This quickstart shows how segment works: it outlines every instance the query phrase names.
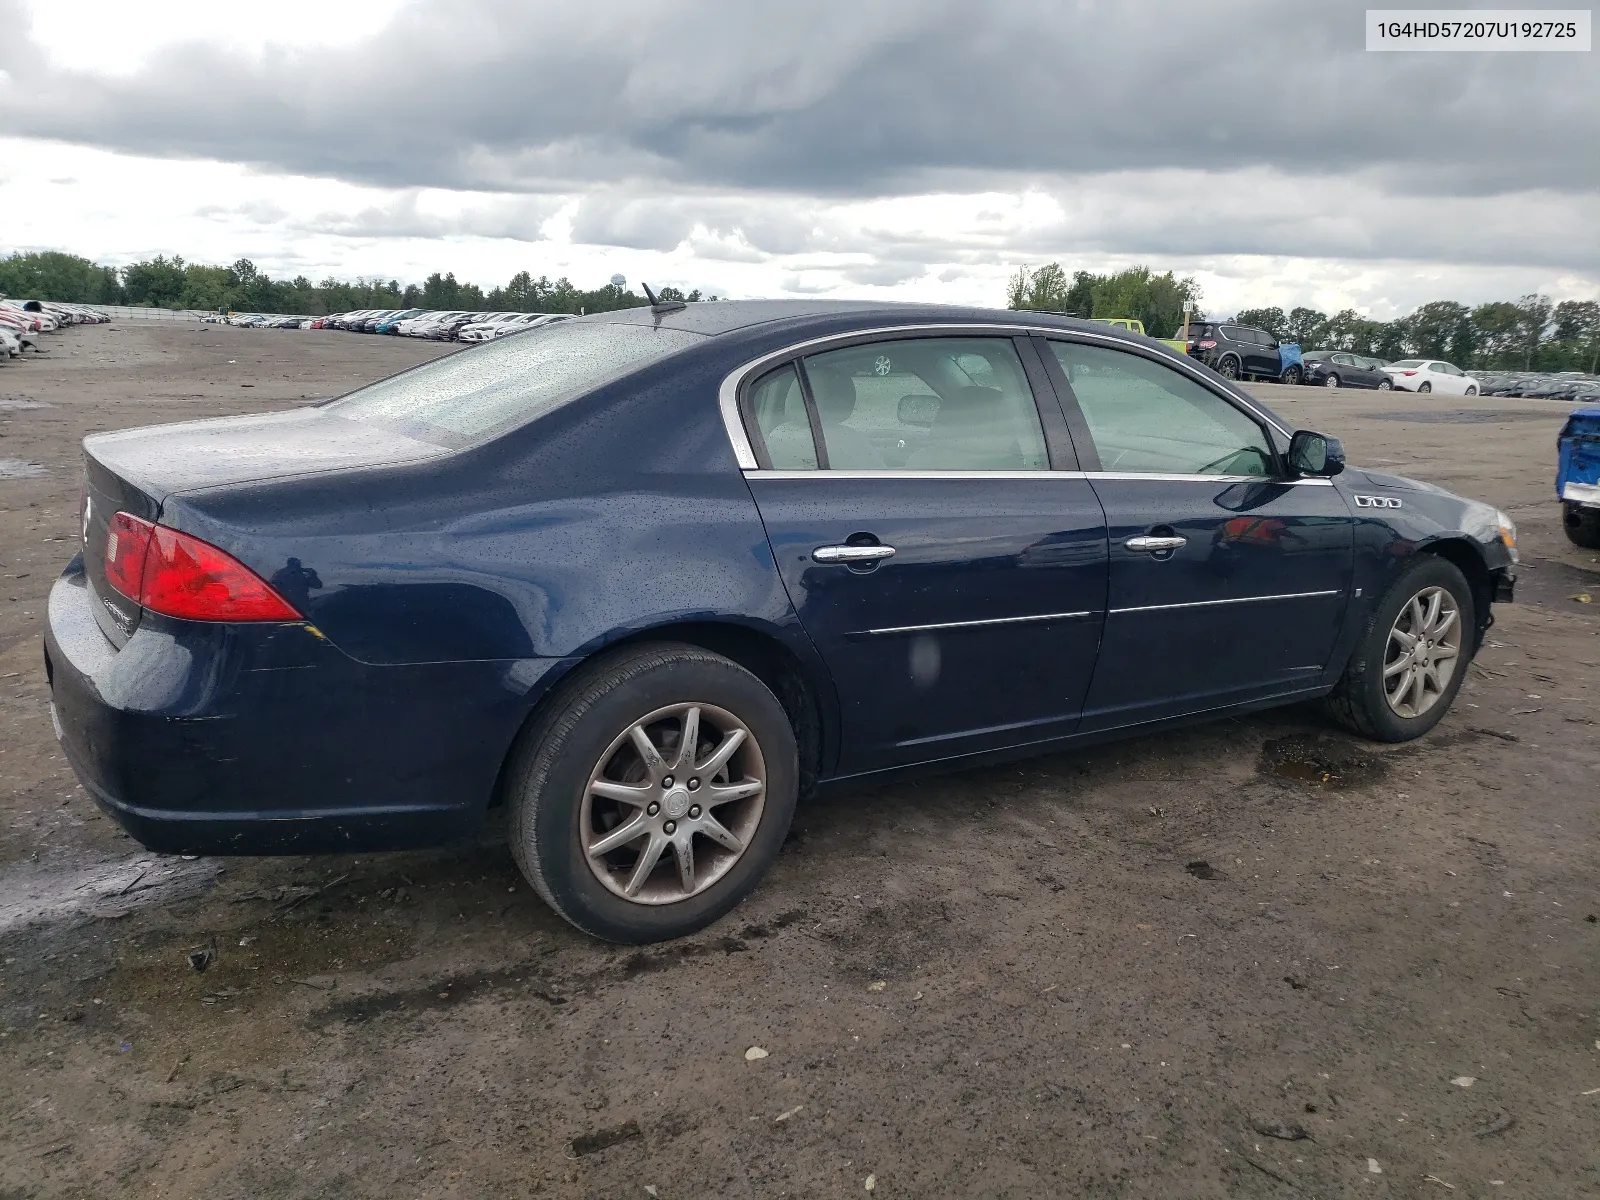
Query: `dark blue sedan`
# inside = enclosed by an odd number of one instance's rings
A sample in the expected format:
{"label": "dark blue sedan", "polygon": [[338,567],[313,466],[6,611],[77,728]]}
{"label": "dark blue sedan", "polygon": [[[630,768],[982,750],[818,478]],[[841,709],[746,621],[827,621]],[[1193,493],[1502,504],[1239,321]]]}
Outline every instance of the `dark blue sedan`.
{"label": "dark blue sedan", "polygon": [[473,832],[493,805],[508,804],[516,859],[555,911],[594,935],[627,943],[684,935],[728,912],[774,860],[800,793],[921,768],[964,766],[1314,697],[1361,734],[1391,742],[1420,736],[1444,716],[1513,576],[1515,532],[1503,513],[1426,484],[1346,467],[1337,441],[1290,427],[1210,369],[1143,337],[1048,314],[861,304],[730,302],[652,307],[574,320],[434,361],[315,407],[88,437],[82,549],[52,590],[45,650],[60,741],[88,791],[134,836],[154,850],[194,853],[298,853],[427,845]]}

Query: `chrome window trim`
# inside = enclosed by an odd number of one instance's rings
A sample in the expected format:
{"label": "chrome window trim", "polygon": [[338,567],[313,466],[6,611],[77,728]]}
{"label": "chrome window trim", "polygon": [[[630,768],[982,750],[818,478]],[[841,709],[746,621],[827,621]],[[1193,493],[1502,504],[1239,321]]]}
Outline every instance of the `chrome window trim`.
{"label": "chrome window trim", "polygon": [[739,468],[748,472],[760,468],[739,410],[739,393],[745,381],[763,369],[837,343],[904,335],[965,336],[1033,336],[1083,341],[1136,354],[1191,376],[1197,383],[1233,404],[1243,404],[1249,413],[1286,437],[1292,432],[1256,405],[1253,399],[1236,396],[1220,388],[1191,362],[1171,360],[1114,336],[1073,329],[1062,329],[1048,326],[1001,323],[934,323],[864,328],[800,341],[747,362],[726,375],[719,387],[717,404]]}
{"label": "chrome window trim", "polygon": [[1091,610],[1051,613],[1022,616],[871,629],[863,631],[864,635],[871,636],[893,635],[1000,626],[1027,623],[1074,620],[1093,617],[1099,614]]}
{"label": "chrome window trim", "polygon": [[1269,476],[1251,476],[1036,470],[1031,471],[911,470],[768,470],[756,468],[743,470],[746,479],[781,481],[839,479],[940,480],[1111,480],[1221,484],[1269,484],[1277,486],[1333,486],[1332,479],[1318,478],[1279,480]]}
{"label": "chrome window trim", "polygon": [[1286,600],[1337,596],[1342,593],[1337,589],[1319,591],[1240,597],[1169,604],[1115,608],[1108,610],[1111,615],[1160,611]]}

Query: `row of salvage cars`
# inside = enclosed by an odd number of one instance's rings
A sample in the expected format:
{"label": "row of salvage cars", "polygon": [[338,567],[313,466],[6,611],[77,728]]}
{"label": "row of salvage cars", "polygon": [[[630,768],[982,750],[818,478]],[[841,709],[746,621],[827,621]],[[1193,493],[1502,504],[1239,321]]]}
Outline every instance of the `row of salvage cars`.
{"label": "row of salvage cars", "polygon": [[81,305],[19,299],[0,299],[0,363],[21,356],[24,350],[42,351],[41,337],[72,324],[94,324],[110,322],[111,317],[102,311]]}
{"label": "row of salvage cars", "polygon": [[569,315],[525,312],[478,312],[408,309],[404,310],[363,310],[312,318],[263,314],[234,314],[204,318],[209,322],[225,323],[248,328],[327,329],[406,336],[471,343],[490,341],[499,336],[570,319]]}

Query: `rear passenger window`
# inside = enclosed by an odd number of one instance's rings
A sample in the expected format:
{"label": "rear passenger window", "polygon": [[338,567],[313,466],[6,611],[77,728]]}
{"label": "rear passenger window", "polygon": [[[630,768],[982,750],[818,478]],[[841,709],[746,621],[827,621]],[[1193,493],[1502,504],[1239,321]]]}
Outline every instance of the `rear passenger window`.
{"label": "rear passenger window", "polygon": [[1253,418],[1193,380],[1164,365],[1137,355],[1080,344],[1052,342],[1051,347],[1067,376],[1105,471],[1162,474],[1206,474],[1260,477],[1273,473],[1274,459],[1263,427]]}
{"label": "rear passenger window", "polygon": [[772,469],[779,470],[817,470],[818,464],[813,437],[796,371],[792,365],[786,365],[760,378],[750,391],[750,405]]}
{"label": "rear passenger window", "polygon": [[828,467],[835,470],[1047,471],[1049,467],[1045,439],[1032,392],[1012,341],[1001,338],[925,338],[857,345],[808,357],[802,362],[819,420]]}

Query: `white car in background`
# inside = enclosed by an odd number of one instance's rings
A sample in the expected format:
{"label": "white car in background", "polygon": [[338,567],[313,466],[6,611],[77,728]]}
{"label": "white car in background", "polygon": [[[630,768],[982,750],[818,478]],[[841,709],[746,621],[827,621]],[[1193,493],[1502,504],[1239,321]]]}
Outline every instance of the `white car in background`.
{"label": "white car in background", "polygon": [[1389,364],[1382,370],[1392,378],[1395,389],[1422,393],[1437,392],[1444,394],[1476,396],[1480,393],[1480,382],[1474,377],[1466,374],[1452,364],[1438,360],[1406,359]]}
{"label": "white car in background", "polygon": [[486,322],[465,326],[456,333],[457,341],[468,342],[484,342],[498,337],[568,319],[568,314],[515,313],[503,314]]}

